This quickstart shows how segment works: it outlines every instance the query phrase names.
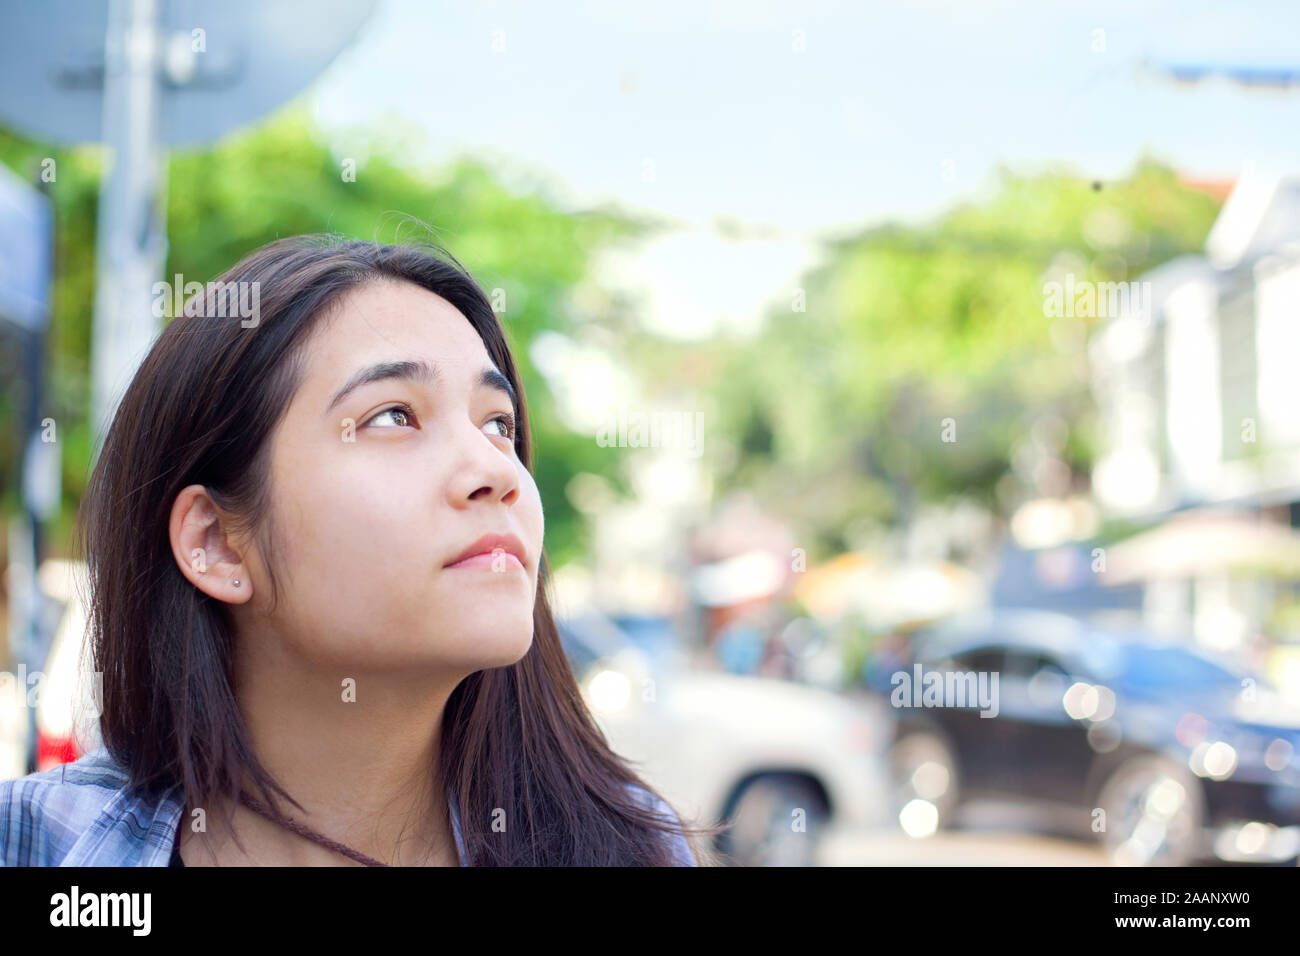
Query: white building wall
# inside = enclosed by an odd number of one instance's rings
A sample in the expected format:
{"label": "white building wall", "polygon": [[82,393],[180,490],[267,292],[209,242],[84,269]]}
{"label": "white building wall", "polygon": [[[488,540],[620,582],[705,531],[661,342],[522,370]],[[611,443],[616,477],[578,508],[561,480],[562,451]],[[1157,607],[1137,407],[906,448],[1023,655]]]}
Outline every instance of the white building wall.
{"label": "white building wall", "polygon": [[1166,301],[1167,330],[1166,351],[1168,452],[1171,474],[1177,488],[1193,495],[1212,495],[1217,480],[1222,454],[1221,386],[1219,372],[1217,323],[1215,313],[1218,294],[1209,282],[1190,282],[1173,292]]}
{"label": "white building wall", "polygon": [[1260,442],[1273,451],[1300,444],[1300,262],[1293,261],[1284,267],[1262,265],[1256,269],[1256,288],[1255,292]]}

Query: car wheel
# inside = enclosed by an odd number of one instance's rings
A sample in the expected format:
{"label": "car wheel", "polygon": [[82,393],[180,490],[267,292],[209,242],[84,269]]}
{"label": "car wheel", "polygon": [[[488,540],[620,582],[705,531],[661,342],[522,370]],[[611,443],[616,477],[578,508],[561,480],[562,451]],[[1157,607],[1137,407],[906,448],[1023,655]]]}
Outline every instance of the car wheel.
{"label": "car wheel", "polygon": [[891,748],[889,758],[891,776],[894,787],[894,812],[897,820],[910,835],[918,836],[951,826],[959,803],[959,777],[954,752],[944,737],[934,731],[920,730],[905,733]]}
{"label": "car wheel", "polygon": [[[803,778],[780,775],[758,777],[749,783],[737,797],[729,814],[732,824],[719,838],[720,849],[734,864],[745,866],[811,866],[816,864],[817,845],[829,815],[823,798],[815,786]],[[796,820],[803,820],[803,829],[795,829]],[[795,810],[803,810],[802,818],[796,818]]]}
{"label": "car wheel", "polygon": [[1115,865],[1142,866],[1182,866],[1193,862],[1199,857],[1201,832],[1205,814],[1204,795],[1199,782],[1186,768],[1168,758],[1153,755],[1132,758],[1119,766],[1107,779],[1098,796],[1098,806],[1105,812],[1102,842]]}

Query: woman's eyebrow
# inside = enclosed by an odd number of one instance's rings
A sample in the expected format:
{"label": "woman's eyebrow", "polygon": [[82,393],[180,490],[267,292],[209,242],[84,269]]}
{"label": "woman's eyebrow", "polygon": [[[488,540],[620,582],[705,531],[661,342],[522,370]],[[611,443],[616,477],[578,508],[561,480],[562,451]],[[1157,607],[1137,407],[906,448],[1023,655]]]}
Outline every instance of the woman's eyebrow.
{"label": "woman's eyebrow", "polygon": [[513,411],[517,412],[518,406],[515,390],[508,379],[495,366],[489,366],[481,371],[477,383],[478,387],[494,389],[502,392],[508,396]]}
{"label": "woman's eyebrow", "polygon": [[[363,368],[353,374],[346,384],[336,392],[325,410],[326,415],[352,391],[372,382],[387,380],[403,380],[415,382],[431,387],[437,381],[438,373],[436,367],[422,360],[393,360],[379,362]],[[497,368],[489,366],[480,372],[477,383],[478,387],[487,387],[501,391],[509,397],[512,407],[518,409],[515,391],[508,379]]]}

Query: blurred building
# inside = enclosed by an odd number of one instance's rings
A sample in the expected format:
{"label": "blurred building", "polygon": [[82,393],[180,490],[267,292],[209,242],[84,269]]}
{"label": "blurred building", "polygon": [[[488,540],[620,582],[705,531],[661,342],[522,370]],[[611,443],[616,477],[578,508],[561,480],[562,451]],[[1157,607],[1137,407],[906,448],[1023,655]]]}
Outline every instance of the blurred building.
{"label": "blurred building", "polygon": [[1300,354],[1300,177],[1279,179],[1245,176],[1236,184],[1207,239],[1205,254],[1174,259],[1140,278],[1150,293],[1134,300],[1148,307],[1110,316],[1094,338],[1090,350],[1094,394],[1102,428],[1101,447],[1092,481],[1098,502],[1108,514],[1139,517],[1204,503],[1287,506],[1293,511],[1300,492],[1300,378],[1295,371]]}
{"label": "blurred building", "polygon": [[1125,542],[1106,557],[1117,560],[1104,579],[1145,586],[1144,617],[1153,628],[1193,632],[1200,643],[1239,649],[1271,628],[1273,637],[1297,627],[1278,623],[1279,610],[1296,604],[1294,557],[1300,546],[1300,434],[1300,177],[1268,177],[1250,174],[1236,182],[1199,255],[1178,257],[1141,277],[1146,293],[1132,298],[1135,307],[1105,318],[1090,346],[1093,388],[1101,429],[1092,488],[1104,515],[1152,526],[1145,536]]}

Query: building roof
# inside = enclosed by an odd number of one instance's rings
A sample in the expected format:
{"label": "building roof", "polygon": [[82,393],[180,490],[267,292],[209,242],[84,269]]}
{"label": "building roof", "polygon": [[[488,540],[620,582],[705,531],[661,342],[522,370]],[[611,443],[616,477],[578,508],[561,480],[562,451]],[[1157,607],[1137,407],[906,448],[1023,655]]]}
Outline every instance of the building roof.
{"label": "building roof", "polygon": [[1216,268],[1229,269],[1251,264],[1291,243],[1300,242],[1300,177],[1257,175],[1246,175],[1241,178],[1224,205],[1206,240],[1206,255]]}

